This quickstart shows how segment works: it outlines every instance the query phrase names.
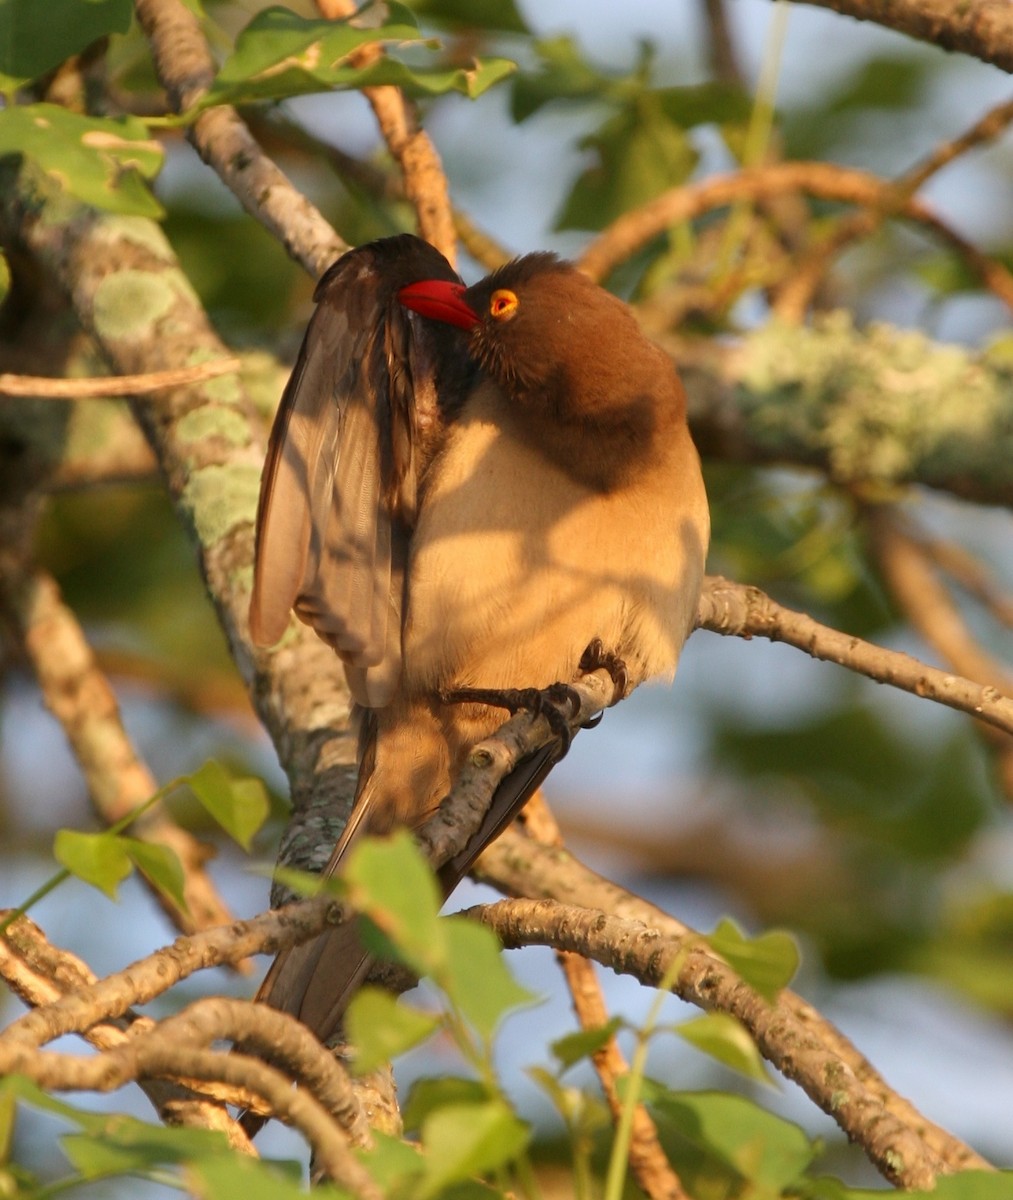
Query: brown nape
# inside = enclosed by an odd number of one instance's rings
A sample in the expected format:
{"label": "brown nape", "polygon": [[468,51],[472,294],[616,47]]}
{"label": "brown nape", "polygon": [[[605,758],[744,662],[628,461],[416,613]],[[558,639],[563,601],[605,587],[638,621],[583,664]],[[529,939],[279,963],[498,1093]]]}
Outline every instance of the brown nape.
{"label": "brown nape", "polygon": [[[525,413],[519,424],[522,437],[534,443],[574,477],[599,490],[611,490],[655,457],[660,439],[667,437],[684,417],[685,397],[669,357],[642,334],[629,308],[567,263],[545,253],[514,260],[466,293],[465,299],[481,319],[471,336],[472,352],[508,395]],[[504,288],[514,292],[519,302],[510,320],[498,321],[490,312],[491,296]]]}

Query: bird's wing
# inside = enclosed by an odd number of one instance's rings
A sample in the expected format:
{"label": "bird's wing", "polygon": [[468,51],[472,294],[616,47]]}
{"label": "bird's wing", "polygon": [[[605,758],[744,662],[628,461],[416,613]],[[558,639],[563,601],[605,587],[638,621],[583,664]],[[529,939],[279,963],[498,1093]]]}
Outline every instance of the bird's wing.
{"label": "bird's wing", "polygon": [[257,519],[257,547],[249,626],[255,643],[272,644],[282,636],[292,610],[342,657],[354,697],[361,704],[376,708],[388,703],[400,677],[403,574],[420,470],[415,402],[416,372],[434,370],[435,355],[416,351],[415,341],[428,336],[397,303],[398,288],[422,278],[458,278],[441,254],[420,240],[406,236],[385,240],[345,255],[325,273],[316,291],[317,305],[274,422],[263,477]]}

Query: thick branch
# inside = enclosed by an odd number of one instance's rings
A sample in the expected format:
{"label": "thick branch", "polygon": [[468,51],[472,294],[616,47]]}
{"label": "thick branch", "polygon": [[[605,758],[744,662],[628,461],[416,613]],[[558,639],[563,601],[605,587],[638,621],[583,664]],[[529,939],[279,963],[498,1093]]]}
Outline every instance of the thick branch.
{"label": "thick branch", "polygon": [[873,22],[948,50],[964,53],[993,64],[1008,72],[1013,72],[1013,7],[1006,0],[867,0],[794,0],[799,2],[826,8],[854,18]]}
{"label": "thick branch", "polygon": [[[241,1033],[246,1022],[236,1015],[249,1004],[218,998],[198,1003],[112,1049],[88,1056],[46,1052],[16,1042],[0,1046],[0,1073],[23,1073],[44,1088],[65,1091],[112,1091],[141,1078],[173,1076],[230,1084],[259,1094],[275,1114],[301,1131],[312,1146],[317,1162],[327,1175],[347,1187],[354,1195],[374,1200],[382,1200],[382,1194],[353,1154],[348,1137],[317,1099],[303,1088],[293,1089],[287,1076],[256,1058],[202,1048],[202,1044],[223,1033],[230,1037]],[[288,1025],[298,1028],[292,1018],[284,1018]],[[316,1045],[316,1058],[322,1058]]]}
{"label": "thick branch", "polygon": [[734,347],[698,346],[661,338],[678,363],[689,395],[691,429],[702,454],[726,461],[815,467],[842,484],[925,484],[983,504],[1013,505],[1013,429],[1007,417],[1013,406],[1013,372],[999,359],[932,342],[919,333],[878,326],[859,331],[847,313],[837,311],[803,327],[773,322],[744,336]]}
{"label": "thick branch", "polygon": [[[273,653],[256,653],[249,643],[247,626],[253,522],[265,449],[262,422],[236,376],[226,376],[139,399],[133,407],[154,451],[179,516],[197,546],[201,568],[236,661],[290,776],[296,805],[319,788],[338,817],[347,816],[354,748],[346,730],[348,701],[338,660],[310,631],[296,625]],[[0,219],[7,240],[24,244],[68,295],[76,316],[118,374],[145,373],[230,356],[214,332],[163,234],[154,222],[99,213],[67,202],[59,214],[41,206],[29,176],[5,181]]]}
{"label": "thick branch", "polygon": [[946,1166],[915,1131],[884,1109],[881,1102],[842,1061],[837,1060],[803,1031],[785,1030],[784,1014],[757,994],[702,946],[696,936],[673,938],[636,921],[546,900],[511,900],[471,909],[467,913],[493,928],[507,948],[536,944],[579,954],[657,988],[672,970],[676,972],[671,991],[701,1008],[734,1014],[749,1028],[762,1052],[786,1075],[802,1085],[812,1099],[858,1142],[887,1179],[901,1187],[932,1187]]}

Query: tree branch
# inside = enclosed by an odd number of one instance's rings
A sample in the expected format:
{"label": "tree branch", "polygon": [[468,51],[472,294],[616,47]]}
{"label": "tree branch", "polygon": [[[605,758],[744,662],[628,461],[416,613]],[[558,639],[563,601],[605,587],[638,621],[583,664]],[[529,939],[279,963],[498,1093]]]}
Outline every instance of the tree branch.
{"label": "tree branch", "polygon": [[[420,126],[415,109],[398,87],[384,85],[363,88],[363,92],[373,110],[378,126],[391,154],[401,169],[406,196],[416,211],[420,236],[440,250],[452,265],[456,263],[456,238],[447,180],[438,154],[429,136]],[[314,0],[322,15],[330,19],[347,18],[357,10],[353,0]],[[379,59],[385,53],[379,45],[366,46],[354,56],[357,65],[366,65]]]}
{"label": "tree branch", "polygon": [[837,663],[881,683],[886,683],[968,714],[1013,735],[1013,700],[1001,694],[995,687],[977,683],[924,664],[908,655],[880,647],[823,625],[807,615],[782,607],[757,588],[733,583],[718,577],[709,577],[700,604],[697,626],[722,634],[750,638],[758,636],[795,646],[819,660]]}
{"label": "tree branch", "polygon": [[946,1166],[915,1131],[886,1110],[878,1097],[843,1063],[802,1029],[786,1029],[785,1013],[759,996],[705,948],[699,935],[672,937],[637,921],[550,900],[508,900],[466,910],[465,914],[493,928],[507,949],[536,944],[583,955],[655,988],[674,970],[673,993],[705,1009],[731,1013],[749,1029],[764,1056],[795,1082],[859,1144],[882,1174],[896,1186],[931,1188]]}
{"label": "tree branch", "polygon": [[38,397],[58,399],[82,399],[130,396],[199,382],[239,370],[240,359],[230,358],[188,367],[152,373],[126,376],[101,376],[93,378],[59,378],[0,373],[0,395]]}
{"label": "tree branch", "polygon": [[[382,1200],[382,1192],[354,1156],[348,1136],[311,1091],[293,1087],[287,1075],[262,1061],[245,1055],[205,1049],[206,1045],[219,1038],[242,1038],[263,1027],[263,1013],[251,1013],[254,1004],[215,998],[198,1002],[111,1049],[87,1056],[42,1051],[16,1042],[0,1044],[0,1073],[24,1074],[43,1087],[61,1091],[112,1091],[142,1078],[174,1076],[228,1084],[260,1095],[274,1114],[302,1132],[313,1149],[317,1163],[326,1174],[365,1200]],[[310,1033],[285,1014],[269,1013],[273,1026],[284,1026],[289,1046],[298,1041],[309,1042],[317,1065],[329,1060]],[[363,1132],[361,1115],[352,1103],[352,1114]],[[332,1079],[340,1070],[331,1059]]]}
{"label": "tree branch", "polygon": [[[86,782],[92,803],[103,824],[113,825],[137,809],[157,791],[157,783],[125,731],[113,688],[98,665],[76,617],[63,602],[54,578],[22,561],[15,552],[0,547],[0,606],[8,611],[35,672],[45,703],[61,725]],[[158,810],[145,813],[131,829],[138,838],[170,848],[182,864],[185,906],[181,907],[170,896],[149,884],[151,892],[176,927],[185,933],[226,923],[234,918],[204,867],[212,851]]]}
{"label": "tree branch", "polygon": [[964,53],[995,65],[1007,72],[1013,72],[1013,10],[1007,0],[928,0],[794,0],[798,2],[823,7],[859,20],[870,21],[948,50]]}
{"label": "tree branch", "polygon": [[938,218],[926,205],[910,196],[898,202],[888,182],[866,172],[822,162],[788,162],[744,169],[731,175],[711,177],[695,184],[673,188],[637,209],[626,212],[588,244],[577,263],[592,279],[601,281],[648,242],[672,226],[742,200],[770,200],[786,193],[801,192],[823,199],[889,211],[893,202],[896,214],[920,223],[951,246],[980,278],[1008,307],[1013,308],[1013,276],[1001,263],[987,257]]}
{"label": "tree branch", "polygon": [[935,174],[961,155],[1002,133],[1013,120],[1013,101],[1008,101],[994,107],[962,134],[937,146],[931,154],[894,180],[890,186],[893,196],[884,195],[882,206],[857,212],[842,220],[832,232],[803,255],[792,274],[781,287],[774,310],[783,320],[800,321],[833,259],[855,242],[874,233],[900,206]]}
{"label": "tree branch", "polygon": [[[652,1200],[689,1200],[687,1195],[659,1140],[656,1126],[646,1106],[639,1102],[633,1110],[629,1149],[629,1168],[639,1187]],[[570,993],[574,1012],[582,1029],[592,1030],[604,1027],[609,1019],[601,983],[592,962],[580,955],[558,950],[556,957]],[[629,1075],[629,1068],[614,1035],[590,1057],[614,1123],[617,1127],[624,1109],[619,1092],[619,1080]],[[562,848],[563,840],[554,817],[542,794],[538,792],[528,801],[523,813],[523,827],[528,836],[548,847]]]}
{"label": "tree branch", "polygon": [[[928,1121],[913,1105],[891,1089],[875,1069],[838,1030],[796,994],[784,989],[773,1006],[762,1000],[705,943],[703,938],[673,917],[585,867],[564,849],[540,846],[513,827],[486,849],[477,865],[482,878],[511,895],[560,902],[558,909],[519,908],[516,926],[508,908],[502,910],[508,942],[515,932],[519,941],[535,930],[547,944],[585,954],[618,970],[645,971],[645,979],[661,982],[667,965],[679,957],[678,994],[701,1007],[734,1013],[750,1031],[762,1053],[787,1077],[793,1079],[852,1136],[861,1141],[890,1176],[931,1181],[939,1170],[991,1169],[989,1164],[953,1135]],[[895,1135],[912,1156],[892,1161],[888,1143]],[[838,1097],[838,1085],[849,1090]],[[499,927],[500,915],[491,918]]]}
{"label": "tree branch", "polygon": [[[348,247],[309,200],[297,190],[271,159],[266,156],[234,108],[223,105],[204,110],[187,130],[187,136],[202,159],[213,168],[244,208],[283,244],[290,255],[316,279]],[[216,71],[197,16],[179,0],[135,0],[135,10],[151,46],[157,74],[178,113],[194,106],[212,84]]]}
{"label": "tree branch", "polygon": [[[338,820],[346,817],[351,800],[355,750],[346,726],[349,703],[338,660],[324,643],[295,621],[283,643],[270,652],[256,652],[249,642],[247,623],[254,514],[265,451],[263,425],[239,379],[230,375],[136,399],[133,408],[155,453],[179,517],[195,543],[207,587],[255,705],[291,778],[294,805],[320,792]],[[90,333],[116,374],[146,373],[230,356],[214,332],[160,229],[153,222],[104,214],[68,202],[57,220],[35,194],[30,171],[4,181],[0,219],[7,240],[25,245],[69,297],[78,321]]]}
{"label": "tree branch", "polygon": [[[52,1003],[75,989],[92,985],[96,978],[84,962],[68,951],[57,948],[47,941],[41,930],[27,916],[20,916],[0,937],[0,977],[29,1006],[38,1007]],[[163,1121],[169,1124],[220,1131],[225,1133],[234,1149],[253,1156],[256,1152],[242,1128],[229,1116],[223,1101],[175,1082],[158,1079],[139,1079],[138,1083]],[[84,1033],[85,1039],[99,1050],[110,1050],[120,1046],[138,1033],[153,1028],[155,1022],[128,1012],[124,1017],[94,1025]]]}
{"label": "tree branch", "polygon": [[[947,587],[934,570],[926,547],[913,536],[890,506],[878,505],[866,510],[872,552],[889,591],[915,630],[951,669],[1008,695],[1013,694],[1013,675],[987,653],[973,635]],[[979,727],[994,754],[998,775],[1008,799],[1013,798],[1013,743],[1009,736],[989,725]]]}
{"label": "tree branch", "polygon": [[775,322],[749,333],[732,346],[704,345],[668,338],[657,339],[672,352],[688,391],[691,429],[701,454],[732,462],[805,466],[818,468],[839,484],[905,485],[917,482],[979,503],[1013,506],[1013,431],[1007,418],[1013,403],[1013,374],[1000,358],[932,342],[919,333],[878,326],[859,331],[846,312],[834,312],[803,327]]}

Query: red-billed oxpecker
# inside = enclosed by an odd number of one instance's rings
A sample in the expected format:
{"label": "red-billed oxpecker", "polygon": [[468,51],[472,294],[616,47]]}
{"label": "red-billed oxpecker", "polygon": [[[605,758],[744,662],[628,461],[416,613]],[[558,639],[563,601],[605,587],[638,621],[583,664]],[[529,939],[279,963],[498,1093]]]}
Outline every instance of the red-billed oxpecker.
{"label": "red-billed oxpecker", "polygon": [[[551,253],[525,255],[467,289],[435,248],[407,234],[366,245],[338,259],[317,285],[317,305],[273,428],[261,491],[250,626],[257,644],[279,640],[293,611],[335,649],[343,665],[361,729],[355,809],[325,871],[334,874],[357,836],[417,827],[434,814],[474,744],[498,728],[511,701],[607,664],[620,697],[647,678],[671,679],[697,610],[709,533],[709,517],[698,457],[687,429],[684,392],[670,358],[642,334],[629,307]],[[351,921],[277,957],[258,998],[299,1018],[326,1041],[370,962]],[[560,753],[558,743],[523,780],[443,878],[448,893],[488,840],[503,829]]]}

